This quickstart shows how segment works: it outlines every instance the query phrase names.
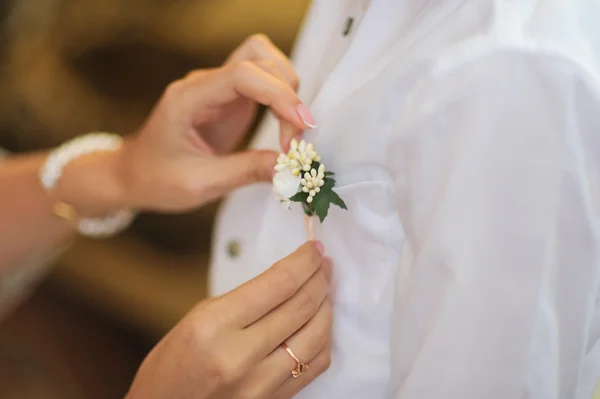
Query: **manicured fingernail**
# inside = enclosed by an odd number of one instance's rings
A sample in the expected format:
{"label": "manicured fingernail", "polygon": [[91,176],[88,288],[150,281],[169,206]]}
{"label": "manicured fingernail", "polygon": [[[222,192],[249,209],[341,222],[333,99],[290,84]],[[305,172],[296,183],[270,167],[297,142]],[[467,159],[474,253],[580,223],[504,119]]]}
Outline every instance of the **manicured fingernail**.
{"label": "manicured fingernail", "polygon": [[321,255],[324,255],[325,251],[324,247],[321,241],[315,241],[315,246],[318,251]]}
{"label": "manicured fingernail", "polygon": [[306,106],[303,105],[303,104],[299,104],[297,108],[297,112],[299,116],[305,125],[310,128],[316,128],[317,126],[316,122],[313,116]]}

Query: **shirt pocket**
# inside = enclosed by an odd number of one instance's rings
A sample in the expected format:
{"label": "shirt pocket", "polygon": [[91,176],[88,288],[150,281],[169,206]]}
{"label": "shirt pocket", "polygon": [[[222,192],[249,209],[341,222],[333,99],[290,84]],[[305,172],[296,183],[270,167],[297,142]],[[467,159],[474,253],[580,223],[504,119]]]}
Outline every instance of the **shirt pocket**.
{"label": "shirt pocket", "polygon": [[399,259],[398,250],[401,246],[402,236],[393,196],[393,186],[386,182],[378,181],[364,181],[335,187],[335,190],[345,202],[348,207],[347,211],[334,206],[330,208],[329,214],[324,224],[315,223],[315,234],[324,244],[327,254],[333,258],[333,290],[332,301],[340,303],[347,303],[370,309],[386,300],[388,293],[392,292],[395,270]]}

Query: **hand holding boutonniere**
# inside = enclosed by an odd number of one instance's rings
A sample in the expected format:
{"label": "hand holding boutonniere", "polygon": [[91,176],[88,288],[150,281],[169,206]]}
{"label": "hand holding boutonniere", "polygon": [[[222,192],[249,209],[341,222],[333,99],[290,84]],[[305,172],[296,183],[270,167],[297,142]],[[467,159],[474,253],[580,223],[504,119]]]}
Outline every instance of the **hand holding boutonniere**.
{"label": "hand holding boutonniere", "polygon": [[303,140],[299,142],[295,139],[291,142],[289,152],[280,154],[275,167],[276,174],[273,179],[273,189],[277,198],[286,209],[290,209],[291,201],[300,203],[307,217],[317,216],[322,223],[328,215],[329,207],[333,204],[347,211],[346,205],[340,196],[333,190],[335,186],[334,173],[327,171],[313,145]]}

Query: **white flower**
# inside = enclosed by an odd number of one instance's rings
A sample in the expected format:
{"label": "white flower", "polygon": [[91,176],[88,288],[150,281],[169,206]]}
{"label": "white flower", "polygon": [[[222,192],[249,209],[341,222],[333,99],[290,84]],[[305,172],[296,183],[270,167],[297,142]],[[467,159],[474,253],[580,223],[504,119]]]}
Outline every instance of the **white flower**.
{"label": "white flower", "polygon": [[286,169],[276,173],[273,179],[273,190],[277,199],[281,202],[282,206],[286,209],[289,209],[291,205],[289,198],[293,197],[298,191],[300,186],[301,177],[293,174],[290,169]]}
{"label": "white flower", "polygon": [[325,168],[322,163],[319,167],[318,171],[313,168],[310,172],[306,172],[300,182],[302,186],[302,191],[309,194],[307,199],[307,203],[312,203],[315,197],[321,190],[321,188],[324,184],[325,172]]}
{"label": "white flower", "polygon": [[287,154],[279,154],[275,168],[276,173],[273,180],[273,191],[283,207],[289,210],[291,203],[290,198],[302,203],[303,210],[309,218],[316,215],[322,223],[327,216],[327,212],[331,204],[335,205],[346,211],[348,207],[334,190],[335,182],[331,177],[335,174],[331,171],[327,172],[312,144],[303,141],[292,140]]}
{"label": "white flower", "polygon": [[289,169],[293,174],[297,176],[301,175],[301,172],[311,172],[313,162],[320,162],[320,157],[314,149],[313,144],[307,143],[303,140],[299,142],[295,139],[293,139],[290,144],[290,149],[288,154],[280,154],[277,160],[277,162],[274,168],[276,172],[282,172]]}
{"label": "white flower", "polygon": [[319,162],[320,158],[311,143],[307,143],[303,140],[299,142],[295,139],[293,139],[290,144],[290,150],[287,155],[287,157],[292,168],[292,172],[298,176],[303,171],[308,173],[311,169],[312,162]]}
{"label": "white flower", "polygon": [[276,164],[274,168],[276,172],[282,172],[286,170],[287,169],[291,168],[290,160],[288,156],[282,153],[278,156]]}

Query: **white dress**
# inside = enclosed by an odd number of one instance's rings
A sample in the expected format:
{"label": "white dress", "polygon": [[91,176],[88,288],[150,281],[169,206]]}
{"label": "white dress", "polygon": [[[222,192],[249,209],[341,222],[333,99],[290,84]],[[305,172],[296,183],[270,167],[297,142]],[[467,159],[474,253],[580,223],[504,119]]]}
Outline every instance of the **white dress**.
{"label": "white dress", "polygon": [[[595,0],[372,0],[345,51],[326,78],[319,74],[320,61],[327,58],[329,45],[335,45],[356,0],[315,1],[295,54],[301,81],[301,95],[320,125],[305,137],[314,143],[327,167],[337,173],[338,191],[349,207],[347,213],[336,208],[316,231],[334,262],[334,341],[332,365],[328,371],[298,395],[302,398],[495,399],[589,399],[600,376],[600,299],[598,290],[600,262],[600,4]],[[224,292],[253,277],[301,245],[306,236],[301,209],[286,214],[272,196],[269,185],[258,185],[235,192],[225,203],[216,229],[211,280],[215,294]],[[270,117],[262,126],[255,147],[278,149],[278,124]],[[236,242],[240,254],[226,249]]]}

